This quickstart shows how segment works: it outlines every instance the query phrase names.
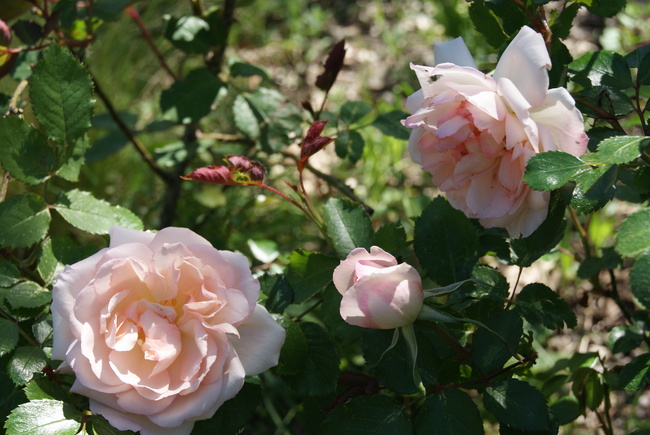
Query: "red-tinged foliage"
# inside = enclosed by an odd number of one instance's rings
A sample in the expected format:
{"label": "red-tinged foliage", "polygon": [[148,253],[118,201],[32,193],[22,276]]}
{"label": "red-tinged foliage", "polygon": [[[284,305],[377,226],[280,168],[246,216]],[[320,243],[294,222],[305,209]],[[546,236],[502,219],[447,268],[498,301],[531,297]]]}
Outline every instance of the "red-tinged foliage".
{"label": "red-tinged foliage", "polygon": [[187,180],[196,181],[210,184],[225,185],[240,185],[244,186],[251,185],[261,185],[264,180],[264,166],[259,162],[250,160],[243,156],[229,156],[224,160],[230,165],[226,166],[209,166],[196,169],[188,174],[180,178]]}
{"label": "red-tinged foliage", "polygon": [[302,171],[306,165],[309,158],[323,148],[328,144],[334,140],[331,137],[321,136],[321,134],[327,122],[328,121],[315,121],[309,129],[301,145],[301,153],[299,162],[297,164],[299,171]]}
{"label": "red-tinged foliage", "polygon": [[325,69],[323,73],[317,77],[315,84],[320,89],[327,92],[333,85],[343,65],[346,51],[345,46],[345,40],[343,39],[334,46],[330,52],[324,66]]}

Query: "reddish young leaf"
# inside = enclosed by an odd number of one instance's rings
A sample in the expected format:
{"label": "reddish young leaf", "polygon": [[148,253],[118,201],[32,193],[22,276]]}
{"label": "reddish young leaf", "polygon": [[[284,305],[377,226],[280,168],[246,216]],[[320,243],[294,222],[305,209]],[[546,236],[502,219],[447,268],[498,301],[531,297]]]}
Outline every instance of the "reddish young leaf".
{"label": "reddish young leaf", "polygon": [[301,145],[301,157],[297,165],[299,171],[302,171],[306,165],[309,158],[328,144],[333,141],[333,138],[321,136],[321,134],[327,122],[328,121],[315,121],[310,127]]}
{"label": "reddish young leaf", "polygon": [[327,92],[331,88],[335,81],[339,72],[342,68],[346,51],[345,46],[345,40],[340,40],[332,49],[329,54],[324,66],[325,70],[322,74],[317,77],[315,85],[320,89]]}
{"label": "reddish young leaf", "polygon": [[226,161],[230,166],[210,166],[196,169],[189,174],[180,178],[195,181],[211,184],[224,185],[259,185],[263,183],[264,177],[264,168],[262,164],[256,161],[252,161],[245,157],[241,156],[227,156]]}

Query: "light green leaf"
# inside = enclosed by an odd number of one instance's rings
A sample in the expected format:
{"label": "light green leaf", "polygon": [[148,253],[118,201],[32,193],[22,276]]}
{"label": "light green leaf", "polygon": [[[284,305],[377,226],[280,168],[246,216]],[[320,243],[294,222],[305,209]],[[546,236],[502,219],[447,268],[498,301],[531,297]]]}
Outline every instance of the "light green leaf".
{"label": "light green leaf", "polygon": [[643,208],[628,216],[620,225],[617,235],[615,248],[622,256],[629,257],[636,257],[650,248],[650,208]]}
{"label": "light green leaf", "polygon": [[260,131],[259,122],[253,110],[246,99],[243,95],[237,95],[233,104],[233,114],[236,127],[249,138],[255,140],[259,139],[260,135]]}
{"label": "light green leaf", "polygon": [[18,342],[18,325],[14,322],[0,317],[0,357],[7,354],[13,350]]}
{"label": "light green leaf", "polygon": [[0,246],[8,248],[16,248],[29,247],[43,239],[47,233],[51,218],[47,205],[41,197],[31,193],[25,193],[25,194],[14,196],[5,201],[0,204]]}
{"label": "light green leaf", "polygon": [[348,125],[358,122],[372,110],[372,106],[368,103],[363,101],[346,101],[341,108],[340,113],[340,117],[343,122]]}
{"label": "light green leaf", "polygon": [[94,102],[91,78],[86,70],[73,56],[68,50],[56,44],[52,44],[43,52],[43,56],[34,69],[30,85],[30,98],[34,112],[44,133],[58,143],[64,145],[71,146],[90,128]]}
{"label": "light green leaf", "polygon": [[6,300],[10,303],[13,308],[35,308],[50,303],[52,296],[50,291],[31,281],[24,281],[12,286],[6,296]]}
{"label": "light green leaf", "polygon": [[83,414],[72,406],[61,401],[46,399],[41,399],[22,404],[11,413],[5,424],[7,431],[7,435],[74,435],[79,431],[83,418]]}
{"label": "light green leaf", "polygon": [[327,233],[340,257],[346,257],[354,248],[361,247],[368,249],[372,246],[374,238],[374,234],[371,221],[365,210],[361,206],[339,198],[330,198],[327,202],[324,209],[325,213],[324,216],[327,227]]}
{"label": "light green leaf", "polygon": [[622,136],[608,138],[598,144],[598,151],[597,156],[599,160],[605,163],[616,164],[628,163],[636,159],[647,149],[650,144],[650,138],[644,137]]}
{"label": "light green leaf", "polygon": [[586,164],[576,157],[570,154],[559,151],[550,151],[535,155],[529,159],[523,181],[536,190],[553,190],[560,187],[570,180],[577,172],[586,167]]}
{"label": "light green leaf", "polygon": [[75,189],[60,196],[54,207],[61,216],[69,223],[75,227],[93,234],[107,234],[113,224],[126,228],[137,230],[143,230],[143,225],[140,219],[129,210],[120,206],[114,206],[103,200],[97,199],[87,192],[80,191]]}
{"label": "light green leaf", "polygon": [[543,431],[549,429],[548,408],[545,399],[538,390],[525,382],[514,379],[509,379],[492,384],[486,389],[484,395],[484,406],[501,422],[516,429],[527,431]]}

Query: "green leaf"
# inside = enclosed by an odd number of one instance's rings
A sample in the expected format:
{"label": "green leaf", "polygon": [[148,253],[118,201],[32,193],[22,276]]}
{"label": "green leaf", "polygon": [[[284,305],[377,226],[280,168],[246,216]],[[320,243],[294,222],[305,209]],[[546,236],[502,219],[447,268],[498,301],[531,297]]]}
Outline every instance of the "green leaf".
{"label": "green leaf", "polygon": [[171,87],[162,92],[161,97],[160,104],[163,114],[163,118],[176,123],[187,124],[198,121],[210,113],[214,102],[220,90],[223,86],[223,82],[213,74],[206,68],[201,68],[191,71],[184,79],[176,81]]}
{"label": "green leaf", "polygon": [[572,374],[572,390],[574,394],[579,400],[580,404],[587,407],[593,411],[596,410],[601,403],[604,397],[604,388],[600,373],[589,367],[581,367]]}
{"label": "green leaf", "polygon": [[247,244],[253,255],[257,260],[263,263],[270,263],[274,261],[279,255],[277,243],[275,241],[266,239],[254,240],[251,239],[247,240]]}
{"label": "green leaf", "polygon": [[18,342],[18,336],[19,330],[18,326],[15,322],[8,320],[4,318],[0,318],[0,357],[9,353],[14,349]]}
{"label": "green leaf", "polygon": [[36,340],[42,345],[50,347],[52,343],[53,333],[52,319],[50,314],[41,317],[33,323],[32,328],[32,332]]}
{"label": "green leaf", "polygon": [[105,21],[114,21],[118,20],[124,8],[136,0],[102,0],[94,3],[92,13],[93,11],[93,16],[97,17]]}
{"label": "green leaf", "polygon": [[97,250],[96,246],[88,244],[79,247],[72,239],[60,237],[54,238],[47,238],[42,244],[37,266],[37,271],[45,283],[50,283],[58,273],[62,271],[65,265],[73,264],[94,254]]}
{"label": "green leaf", "polygon": [[395,110],[381,115],[373,121],[372,125],[379,129],[385,135],[397,138],[397,139],[408,140],[411,131],[401,124],[401,121],[410,115],[399,110]]}
{"label": "green leaf", "polygon": [[237,434],[251,419],[261,401],[261,386],[250,383],[244,383],[243,387],[233,398],[226,401],[210,419],[197,421],[191,433],[196,435],[213,434]]}
{"label": "green leaf", "polygon": [[8,248],[20,248],[29,247],[43,239],[47,233],[51,218],[47,205],[41,197],[31,193],[27,193],[14,196],[0,204],[0,246]]}
{"label": "green leaf", "polygon": [[85,156],[90,146],[90,143],[87,136],[84,136],[77,141],[73,146],[68,146],[60,157],[60,165],[56,173],[56,175],[68,181],[74,182],[78,181],[81,168],[85,162]]}
{"label": "green leaf", "polygon": [[0,154],[0,161],[4,169],[10,172],[12,176],[26,183],[34,185],[41,183],[49,179],[54,166],[55,156],[46,139],[32,127],[18,117],[0,118]]}
{"label": "green leaf", "polygon": [[620,225],[616,238],[616,243],[615,247],[617,252],[626,257],[636,257],[645,251],[650,248],[650,208],[643,208],[629,215]]}
{"label": "green leaf", "polygon": [[342,296],[332,285],[323,292],[322,319],[325,327],[337,344],[344,345],[358,341],[362,335],[363,329],[359,327],[351,325],[345,322],[341,316],[340,311],[340,307]]}
{"label": "green leaf", "polygon": [[249,138],[255,140],[259,139],[260,135],[260,131],[259,122],[253,110],[246,99],[243,95],[238,95],[235,99],[233,105],[233,113],[235,126]]}
{"label": "green leaf", "polygon": [[625,391],[637,391],[644,388],[650,377],[650,353],[646,353],[641,355],[640,355],[635,358],[623,368],[619,376],[619,383]]}
{"label": "green leaf", "polygon": [[407,246],[406,235],[406,231],[400,222],[390,222],[380,227],[375,234],[375,244],[386,251],[391,252],[399,251]]}
{"label": "green leaf", "polygon": [[561,13],[557,14],[550,25],[553,36],[562,39],[566,39],[569,35],[571,28],[572,28],[573,20],[576,16],[581,6],[577,2],[569,5],[562,9]]}
{"label": "green leaf", "polygon": [[448,390],[428,397],[418,412],[415,422],[415,433],[425,435],[432,433],[432,427],[437,435],[455,435],[462,434],[466,435],[479,434],[483,434],[483,426],[482,419],[476,404],[467,394],[459,390]]}
{"label": "green leaf", "polygon": [[304,365],[304,369],[300,374],[283,377],[288,385],[298,394],[304,396],[309,396],[322,395],[334,392],[339,374],[339,366],[340,360],[333,341],[322,327],[312,322],[301,322],[299,325],[303,333],[307,340],[308,345],[306,354],[307,358]]}
{"label": "green leaf", "polygon": [[18,282],[21,276],[19,271],[16,266],[11,263],[4,261],[0,261],[0,287],[10,287]]}
{"label": "green leaf", "polygon": [[335,249],[340,257],[346,257],[354,248],[361,247],[368,249],[372,246],[374,239],[374,234],[371,221],[369,217],[362,206],[343,199],[335,198],[330,198],[327,202],[324,208],[324,217],[327,228],[327,234],[331,239]]}
{"label": "green leaf", "polygon": [[285,329],[286,333],[285,341],[281,351],[278,364],[274,370],[281,375],[295,375],[304,371],[307,358],[308,346],[308,342],[306,337],[298,323],[294,322],[286,317],[282,316],[277,318],[278,323]]}
{"label": "green leaf", "polygon": [[257,66],[250,64],[242,62],[233,62],[229,67],[230,75],[234,77],[244,77],[259,76],[265,79],[270,78],[265,70]]}
{"label": "green leaf", "polygon": [[348,101],[344,103],[340,110],[340,118],[345,124],[349,125],[358,122],[372,110],[372,106],[368,103],[363,101]]}
{"label": "green leaf", "polygon": [[646,52],[640,63],[638,67],[637,78],[639,84],[644,85],[650,85],[650,52]]}
{"label": "green leaf", "polygon": [[294,298],[293,303],[297,304],[305,301],[332,282],[332,276],[334,269],[341,263],[338,258],[327,256],[323,254],[310,252],[299,249],[290,254],[286,275],[286,279],[294,294]]}
{"label": "green leaf", "polygon": [[111,226],[116,225],[130,229],[139,230],[143,230],[143,225],[140,219],[129,210],[120,206],[114,206],[103,200],[97,199],[87,192],[80,191],[75,189],[64,193],[59,198],[54,207],[61,216],[69,223],[77,228],[93,234],[108,234]]}
{"label": "green leaf", "polygon": [[35,373],[40,371],[47,366],[49,359],[40,348],[32,346],[27,347],[18,347],[14,352],[8,366],[8,374],[16,385],[25,385],[32,379]]}
{"label": "green leaf", "polygon": [[536,190],[553,190],[560,187],[569,181],[577,172],[586,167],[586,164],[576,157],[570,154],[559,151],[548,151],[532,156],[529,160],[526,167],[526,172],[524,176],[524,181],[532,188]]}
{"label": "green leaf", "polygon": [[498,19],[494,12],[489,9],[484,2],[472,2],[469,8],[469,16],[476,30],[485,37],[485,39],[493,48],[498,48],[507,41],[507,36],[504,32]]}
{"label": "green leaf", "polygon": [[93,414],[89,417],[85,417],[87,425],[88,435],[134,435],[134,432],[129,430],[125,431],[121,431],[112,426],[102,415],[98,414]]}
{"label": "green leaf", "polygon": [[637,326],[617,325],[610,330],[608,338],[608,346],[612,351],[614,353],[627,353],[638,347],[642,342],[644,337],[642,332]]}
{"label": "green leaf", "polygon": [[573,81],[585,87],[598,86],[608,86],[618,90],[626,89],[632,86],[632,79],[628,65],[625,59],[619,54],[613,51],[605,50],[589,52],[569,64],[569,73]]}
{"label": "green leaf", "polygon": [[493,384],[486,389],[484,395],[484,406],[502,423],[524,431],[543,431],[549,429],[548,408],[544,398],[539,391],[527,383],[514,379],[508,379]]}
{"label": "green leaf", "polygon": [[73,56],[68,50],[56,44],[52,44],[43,53],[43,57],[35,67],[30,85],[30,99],[34,112],[44,133],[58,143],[71,146],[87,131],[91,124],[94,103],[91,77],[86,70]]}
{"label": "green leaf", "polygon": [[618,166],[614,165],[606,165],[581,171],[574,176],[575,186],[570,204],[579,214],[585,215],[593,212],[601,208],[614,197],[616,191],[615,184],[617,180],[618,172]]}
{"label": "green leaf", "polygon": [[[645,250],[636,260],[630,272],[630,286],[635,299],[643,308],[650,310],[650,250]],[[645,209],[646,211],[650,211],[649,209]]]}
{"label": "green leaf", "polygon": [[68,393],[61,385],[50,380],[42,376],[35,376],[25,387],[24,391],[28,399],[32,401],[41,399],[68,400]]}
{"label": "green leaf", "polygon": [[10,303],[13,308],[34,308],[42,306],[51,302],[52,295],[50,291],[31,281],[24,281],[12,286],[6,296],[6,300]]}
{"label": "green leaf", "polygon": [[405,340],[400,336],[398,340],[392,348],[394,330],[364,329],[362,342],[363,348],[363,355],[366,363],[372,370],[381,384],[400,394],[412,394],[418,391],[418,386],[414,383],[413,372],[413,363]]}
{"label": "green leaf", "polygon": [[650,138],[636,136],[620,136],[606,139],[599,143],[598,148],[598,159],[604,163],[617,164],[627,163],[637,159],[650,145]]}
{"label": "green leaf", "polygon": [[[485,374],[493,372],[501,368],[512,356],[509,349],[505,345],[494,333],[480,327],[473,337],[471,353],[472,359],[480,371]],[[512,349],[516,349],[523,332],[523,324],[522,320],[516,312],[509,310],[492,316],[484,322],[486,326],[506,340]]]}
{"label": "green leaf", "polygon": [[483,284],[478,284],[470,283],[463,285],[457,290],[449,296],[448,305],[456,310],[460,311],[465,309],[470,306],[478,306],[481,313],[490,313],[493,308],[501,310],[509,295],[509,285],[505,277],[497,270],[484,265],[477,265],[472,272],[472,277]]}
{"label": "green leaf", "polygon": [[254,92],[246,94],[246,99],[254,111],[256,116],[260,123],[260,141],[264,151],[278,152],[282,150],[295,140],[295,137],[302,136],[302,111],[288,100],[287,98],[276,90],[262,87],[260,87]]}
{"label": "green leaf", "polygon": [[623,10],[626,5],[626,0],[591,0],[591,3],[589,3],[585,0],[581,0],[581,2],[587,5],[588,11],[597,15],[608,17],[612,17],[619,12]]}
{"label": "green leaf", "polygon": [[22,404],[11,413],[5,424],[7,431],[7,435],[74,435],[79,431],[83,418],[83,414],[71,405],[56,400],[42,399]]}
{"label": "green leaf", "polygon": [[515,309],[530,323],[534,325],[542,325],[551,330],[561,328],[565,325],[569,328],[574,328],[577,324],[577,319],[567,302],[546,285],[539,283],[533,283],[525,286],[516,298]]}
{"label": "green leaf", "polygon": [[580,404],[577,398],[573,396],[563,396],[550,406],[552,413],[556,415],[560,425],[564,425],[576,420],[580,416],[581,412]]}
{"label": "green leaf", "polygon": [[166,14],[163,18],[165,22],[165,37],[176,47],[190,54],[198,54],[207,52],[211,47],[212,43],[209,23],[200,18],[195,16],[186,16],[176,19]]}
{"label": "green leaf", "polygon": [[278,274],[265,274],[259,277],[262,293],[269,297],[264,301],[264,305],[267,310],[272,313],[282,313],[291,303],[293,299],[293,292],[284,275]]}
{"label": "green leaf", "polygon": [[[634,106],[630,98],[624,93],[617,89],[607,86],[595,86],[586,89],[578,93],[576,97],[576,103],[577,107],[584,115],[596,118],[603,118],[607,119],[626,115],[630,113],[634,110]],[[600,109],[595,111],[594,106]]]}
{"label": "green leaf", "polygon": [[410,434],[413,430],[410,419],[406,413],[402,404],[393,398],[382,395],[355,397],[345,404],[334,409],[322,425],[320,433],[324,435],[348,435],[395,434]]}
{"label": "green leaf", "polygon": [[416,219],[415,230],[415,253],[429,276],[438,284],[443,286],[469,278],[472,270],[478,258],[479,239],[477,230],[461,211],[455,210],[443,197],[437,197],[427,206],[420,217]]}
{"label": "green leaf", "polygon": [[528,267],[535,261],[547,253],[557,245],[563,237],[566,224],[564,220],[564,215],[566,207],[567,195],[565,189],[559,189],[551,194],[548,216],[539,228],[532,234],[525,238],[511,239],[510,244],[511,258],[513,263],[519,266]]}
{"label": "green leaf", "polygon": [[336,154],[341,158],[348,157],[349,160],[354,163],[358,161],[362,156],[365,145],[365,141],[361,135],[356,131],[351,131],[345,130],[340,132],[335,141],[335,146]]}

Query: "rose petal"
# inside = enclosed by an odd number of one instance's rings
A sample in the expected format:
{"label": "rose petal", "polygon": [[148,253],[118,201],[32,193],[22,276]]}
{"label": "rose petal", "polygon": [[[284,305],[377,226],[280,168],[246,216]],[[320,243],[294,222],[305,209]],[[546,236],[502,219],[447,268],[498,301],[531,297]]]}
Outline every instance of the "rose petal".
{"label": "rose petal", "polygon": [[477,67],[472,56],[462,38],[461,36],[450,41],[439,43],[434,43],[434,58],[436,65],[447,62],[462,66],[470,67],[476,69]]}

